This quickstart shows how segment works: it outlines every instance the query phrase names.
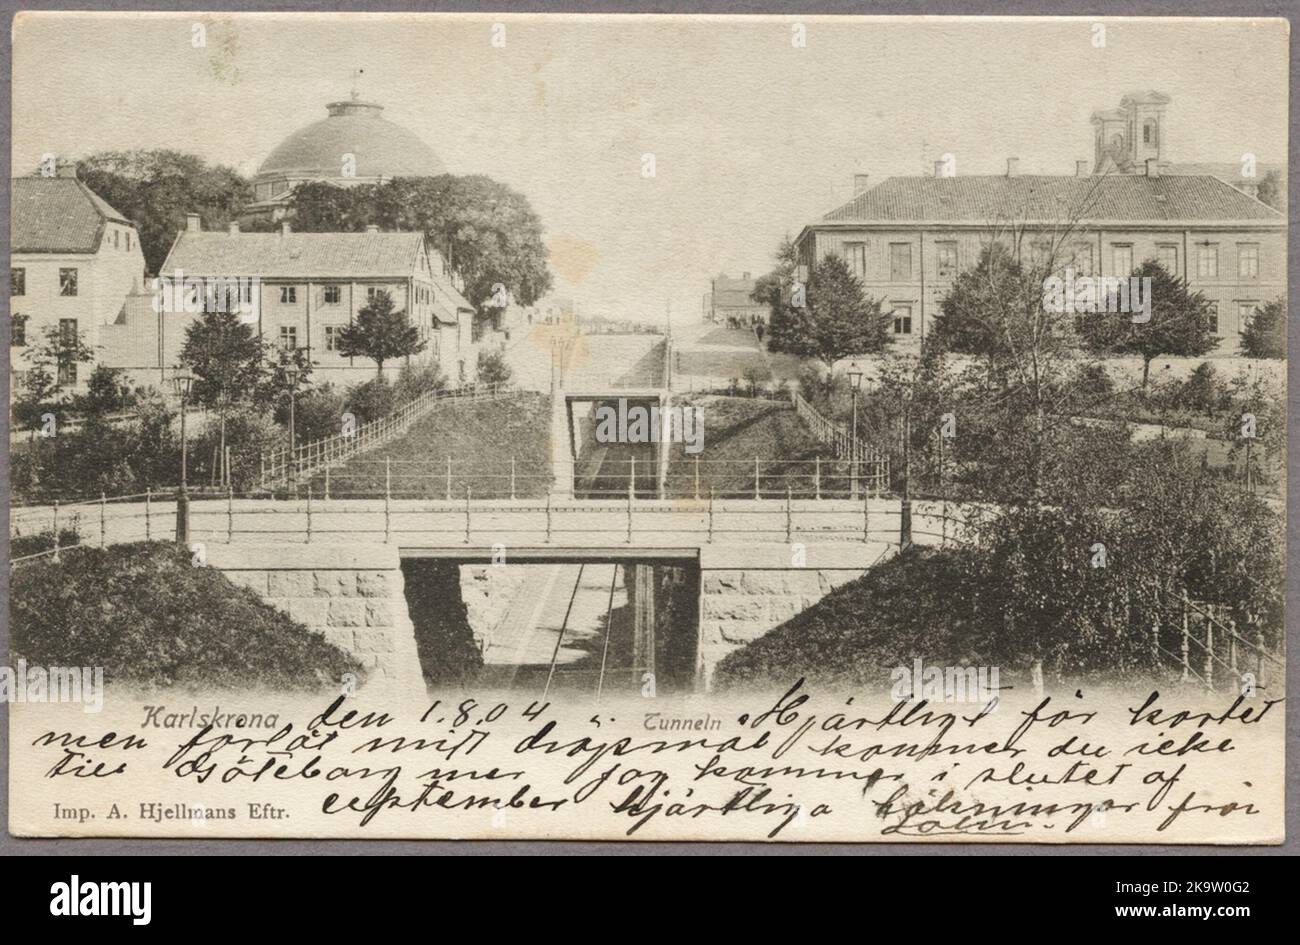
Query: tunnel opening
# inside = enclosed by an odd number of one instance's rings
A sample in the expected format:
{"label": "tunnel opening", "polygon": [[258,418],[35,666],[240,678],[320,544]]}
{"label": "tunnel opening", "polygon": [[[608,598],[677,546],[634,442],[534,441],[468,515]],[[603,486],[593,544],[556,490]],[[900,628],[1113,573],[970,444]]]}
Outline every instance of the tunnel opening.
{"label": "tunnel opening", "polygon": [[431,686],[468,686],[565,699],[589,696],[689,692],[695,688],[698,660],[699,571],[694,562],[678,560],[656,561],[567,560],[514,562],[508,565],[430,557],[405,557],[402,563],[407,599],[424,677]]}

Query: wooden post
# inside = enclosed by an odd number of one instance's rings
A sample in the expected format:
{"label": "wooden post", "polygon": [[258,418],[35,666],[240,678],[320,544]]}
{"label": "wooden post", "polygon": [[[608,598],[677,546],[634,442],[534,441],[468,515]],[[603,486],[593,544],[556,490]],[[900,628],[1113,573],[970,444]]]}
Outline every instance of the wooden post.
{"label": "wooden post", "polygon": [[233,485],[227,483],[227,523],[228,527],[227,532],[227,544],[232,543],[233,539]]}
{"label": "wooden post", "polygon": [[1238,663],[1237,628],[1235,618],[1229,617],[1227,623],[1230,631],[1229,642],[1229,661],[1230,671],[1233,677],[1234,686],[1239,686],[1240,675]]}
{"label": "wooden post", "polygon": [[821,500],[821,483],[820,460],[819,454],[815,459],[814,485],[815,497],[817,500]]}
{"label": "wooden post", "polygon": [[1205,629],[1205,646],[1204,675],[1207,688],[1213,690],[1213,682],[1214,640],[1212,610],[1204,616],[1203,621]]}
{"label": "wooden post", "polygon": [[331,467],[327,461],[324,471],[324,498],[327,502],[330,498],[330,471]]}
{"label": "wooden post", "polygon": [[790,545],[792,537],[792,500],[791,489],[787,477],[786,500],[785,508],[786,516],[786,543]]}
{"label": "wooden post", "polygon": [[312,535],[312,506],[313,490],[309,481],[307,489],[306,510],[306,543],[310,543]]}
{"label": "wooden post", "polygon": [[106,495],[104,491],[101,491],[100,510],[100,542],[101,548],[106,547]]}
{"label": "wooden post", "polygon": [[470,543],[471,527],[471,513],[472,487],[467,483],[466,489],[465,508],[465,540],[466,545]]}
{"label": "wooden post", "polygon": [[391,458],[386,456],[385,461],[386,478],[385,485],[384,517],[385,527],[385,543],[389,543],[391,539],[390,504],[391,496]]}
{"label": "wooden post", "polygon": [[452,461],[449,455],[446,462],[446,471],[445,494],[446,501],[450,502],[452,499]]}
{"label": "wooden post", "polygon": [[1190,674],[1189,647],[1190,635],[1190,624],[1189,603],[1186,591],[1184,591],[1182,597],[1182,636],[1181,647],[1182,681],[1186,682]]}

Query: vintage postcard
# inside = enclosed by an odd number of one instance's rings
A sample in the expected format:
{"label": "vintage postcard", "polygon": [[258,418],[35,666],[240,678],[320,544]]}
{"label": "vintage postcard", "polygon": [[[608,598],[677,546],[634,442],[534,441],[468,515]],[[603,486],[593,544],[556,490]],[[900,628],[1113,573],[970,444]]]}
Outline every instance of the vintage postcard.
{"label": "vintage postcard", "polygon": [[1284,840],[1288,41],[1283,19],[33,12],[14,19],[10,263],[8,648],[0,679],[8,714],[9,831],[18,837],[357,838],[1276,844]]}

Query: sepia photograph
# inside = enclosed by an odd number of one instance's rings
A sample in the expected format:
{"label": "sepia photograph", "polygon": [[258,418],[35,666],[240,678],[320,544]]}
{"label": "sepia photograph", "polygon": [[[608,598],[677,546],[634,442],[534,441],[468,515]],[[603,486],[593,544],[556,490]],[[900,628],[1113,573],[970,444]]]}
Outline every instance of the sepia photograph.
{"label": "sepia photograph", "polygon": [[737,15],[40,10],[13,15],[10,88],[7,645],[0,681],[7,718],[8,831],[19,844],[58,838],[216,840],[724,841],[781,844],[1280,846],[1286,839],[1288,169],[1290,25],[1284,18]]}

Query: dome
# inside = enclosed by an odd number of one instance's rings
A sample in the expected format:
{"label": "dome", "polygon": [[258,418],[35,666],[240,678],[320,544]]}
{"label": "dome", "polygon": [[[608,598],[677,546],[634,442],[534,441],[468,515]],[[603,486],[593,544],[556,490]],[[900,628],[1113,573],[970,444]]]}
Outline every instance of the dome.
{"label": "dome", "polygon": [[355,160],[355,179],[367,179],[412,176],[434,176],[446,173],[446,168],[437,155],[412,132],[381,117],[383,105],[355,99],[327,104],[328,117],[294,132],[272,151],[260,167],[257,175],[259,179],[276,178],[342,180],[344,155],[351,154]]}

